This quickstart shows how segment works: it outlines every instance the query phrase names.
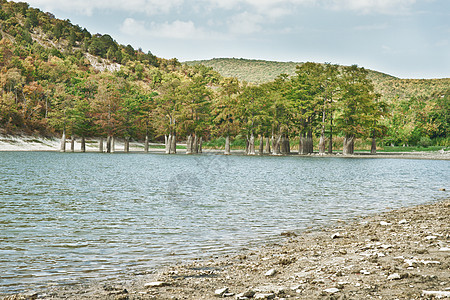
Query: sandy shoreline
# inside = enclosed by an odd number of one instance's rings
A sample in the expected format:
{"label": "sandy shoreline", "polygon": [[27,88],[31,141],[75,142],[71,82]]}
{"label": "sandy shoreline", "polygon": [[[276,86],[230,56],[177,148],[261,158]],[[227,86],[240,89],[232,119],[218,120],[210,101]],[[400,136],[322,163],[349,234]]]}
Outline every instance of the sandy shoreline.
{"label": "sandy shoreline", "polygon": [[[28,136],[12,136],[0,135],[0,152],[31,151],[42,151],[59,152],[60,146],[60,140],[55,138],[51,138]],[[347,158],[384,158],[409,159],[450,160],[450,151],[431,151],[429,152],[398,152],[394,153],[380,152],[374,155],[365,152],[352,155],[344,156]],[[86,152],[98,152],[98,145],[99,141],[95,139],[87,139],[86,144]],[[132,142],[130,145],[130,153],[144,153],[144,143]],[[152,153],[164,153],[163,144],[151,144],[149,151]],[[115,153],[123,153],[124,144],[120,139],[115,142]],[[339,153],[331,155],[320,156],[316,153],[309,155],[304,155],[310,157],[345,157]],[[205,149],[203,153],[216,154],[222,154],[224,150],[210,149]],[[81,152],[81,145],[78,139],[75,143],[74,152]],[[66,152],[71,152],[71,145],[70,140],[66,140]],[[242,155],[244,151],[238,150],[233,150],[232,154]],[[177,152],[183,154],[187,151],[180,148]],[[300,156],[293,152],[291,156]],[[157,148],[151,146],[153,146],[160,146]]]}
{"label": "sandy shoreline", "polygon": [[282,245],[272,245],[262,246],[255,250],[242,251],[238,254],[212,258],[208,260],[199,260],[183,265],[170,266],[153,275],[137,276],[125,282],[84,286],[57,288],[40,294],[33,291],[27,294],[9,296],[2,299],[115,299],[215,299],[219,297],[231,299],[432,299],[439,297],[450,297],[450,199],[433,203],[399,209],[359,219],[348,223],[344,222],[315,231],[306,231],[298,235],[287,232],[283,234],[285,241]]}

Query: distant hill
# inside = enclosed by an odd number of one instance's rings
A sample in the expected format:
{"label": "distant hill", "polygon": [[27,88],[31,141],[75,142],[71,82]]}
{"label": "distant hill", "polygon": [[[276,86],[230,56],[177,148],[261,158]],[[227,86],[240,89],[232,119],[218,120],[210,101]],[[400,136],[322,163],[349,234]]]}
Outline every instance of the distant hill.
{"label": "distant hill", "polygon": [[[188,61],[184,64],[191,65],[201,64],[212,68],[223,76],[228,77],[236,77],[241,81],[245,81],[253,83],[263,83],[271,81],[281,74],[286,74],[290,76],[295,75],[296,67],[302,64],[302,62],[283,62],[259,60],[255,60],[239,58],[213,58],[215,59],[207,60]],[[382,81],[393,79],[397,79],[396,77],[375,71],[369,70],[370,76],[373,80]]]}
{"label": "distant hill", "polygon": [[[210,60],[206,60],[188,61],[183,63],[191,66],[201,64],[212,68],[223,76],[228,77],[236,77],[241,81],[245,81],[258,84],[273,81],[279,74],[295,75],[296,67],[303,62],[282,62],[236,58],[215,58]],[[423,97],[427,98],[447,90],[450,85],[450,78],[438,79],[402,79],[377,71],[369,70],[369,78],[373,80],[377,92],[383,95],[383,98],[389,101],[396,99],[405,99],[413,97]]]}

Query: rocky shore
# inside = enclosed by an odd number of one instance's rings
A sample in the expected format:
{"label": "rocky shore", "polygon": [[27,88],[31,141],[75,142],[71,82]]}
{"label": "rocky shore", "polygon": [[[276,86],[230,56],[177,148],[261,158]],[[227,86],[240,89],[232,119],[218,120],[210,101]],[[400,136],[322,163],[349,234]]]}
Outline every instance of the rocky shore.
{"label": "rocky shore", "polygon": [[248,250],[237,254],[195,261],[185,265],[176,265],[163,269],[157,274],[142,276],[121,283],[113,282],[81,287],[71,287],[61,288],[43,293],[32,293],[5,297],[4,300],[31,299],[215,299],[221,298],[236,299],[427,299],[450,298],[450,198],[440,202],[395,210],[373,216],[358,219],[347,223],[343,221],[318,230],[311,230],[297,234],[290,232],[283,233],[285,240],[282,245],[267,245],[255,250]]}

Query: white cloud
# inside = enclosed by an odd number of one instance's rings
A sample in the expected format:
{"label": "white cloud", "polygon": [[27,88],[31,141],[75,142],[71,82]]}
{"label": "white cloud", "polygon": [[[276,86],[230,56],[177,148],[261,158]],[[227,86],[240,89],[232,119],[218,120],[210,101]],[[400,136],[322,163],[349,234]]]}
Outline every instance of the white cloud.
{"label": "white cloud", "polygon": [[251,34],[259,32],[263,29],[261,25],[264,21],[264,18],[262,16],[255,14],[251,14],[247,12],[242,13],[234,16],[230,19],[228,24],[230,32],[235,35],[247,34]]}
{"label": "white cloud", "polygon": [[119,11],[136,13],[143,12],[148,15],[152,15],[160,13],[168,13],[174,8],[180,7],[184,2],[184,0],[166,0],[162,1],[156,0],[93,0],[74,0],[70,1],[52,0],[30,0],[26,1],[32,6],[41,8],[43,10],[50,11],[61,10],[69,12],[76,12],[85,15],[92,15],[96,10],[105,11]]}
{"label": "white cloud", "polygon": [[329,6],[334,9],[341,10],[350,10],[359,12],[365,14],[373,13],[392,14],[397,14],[406,12],[417,0],[331,0]]}
{"label": "white cloud", "polygon": [[213,35],[202,28],[197,28],[193,21],[183,21],[177,20],[171,23],[167,22],[161,23],[157,23],[153,22],[147,26],[144,21],[138,21],[132,18],[126,18],[121,26],[120,31],[125,34],[138,37],[153,37],[175,39],[183,39],[196,40],[209,38],[213,38]]}

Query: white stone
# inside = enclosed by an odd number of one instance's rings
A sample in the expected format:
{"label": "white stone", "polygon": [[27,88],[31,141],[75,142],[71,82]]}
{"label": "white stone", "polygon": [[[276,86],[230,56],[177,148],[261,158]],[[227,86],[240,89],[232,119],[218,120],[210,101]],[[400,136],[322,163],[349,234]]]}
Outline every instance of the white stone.
{"label": "white stone", "polygon": [[277,272],[275,269],[271,269],[265,273],[265,277],[266,276],[270,277],[275,275]]}
{"label": "white stone", "polygon": [[382,226],[388,226],[392,224],[384,221],[381,221],[379,224]]}
{"label": "white stone", "polygon": [[156,281],[158,282],[151,282],[144,285],[144,287],[149,288],[156,287],[160,287],[167,286],[168,284],[168,283],[160,281]]}
{"label": "white stone", "polygon": [[438,236],[431,235],[426,237],[425,238],[425,239],[430,240],[436,239],[437,237]]}
{"label": "white stone", "polygon": [[360,273],[364,275],[370,275],[370,272],[366,270],[361,270]]}
{"label": "white stone", "polygon": [[450,291],[427,291],[423,290],[422,293],[424,295],[430,295],[438,297],[436,298],[450,297]]}
{"label": "white stone", "polygon": [[327,293],[332,294],[339,292],[340,290],[336,288],[331,288],[323,290],[323,291]]}
{"label": "white stone", "polygon": [[276,295],[273,293],[258,293],[254,295],[254,299],[274,299]]}
{"label": "white stone", "polygon": [[440,264],[440,262],[438,261],[429,261],[421,260],[420,262],[425,265],[432,264]]}
{"label": "white stone", "polygon": [[401,278],[401,277],[398,273],[394,273],[390,275],[389,275],[387,279],[390,280],[400,280]]}
{"label": "white stone", "polygon": [[217,289],[216,289],[214,294],[216,295],[214,296],[221,297],[226,293],[227,293],[229,289],[228,287],[223,287],[225,288]]}
{"label": "white stone", "polygon": [[403,219],[397,223],[400,224],[400,225],[408,223],[409,222],[405,219]]}
{"label": "white stone", "polygon": [[443,247],[438,250],[442,252],[446,252],[450,251],[450,247]]}

